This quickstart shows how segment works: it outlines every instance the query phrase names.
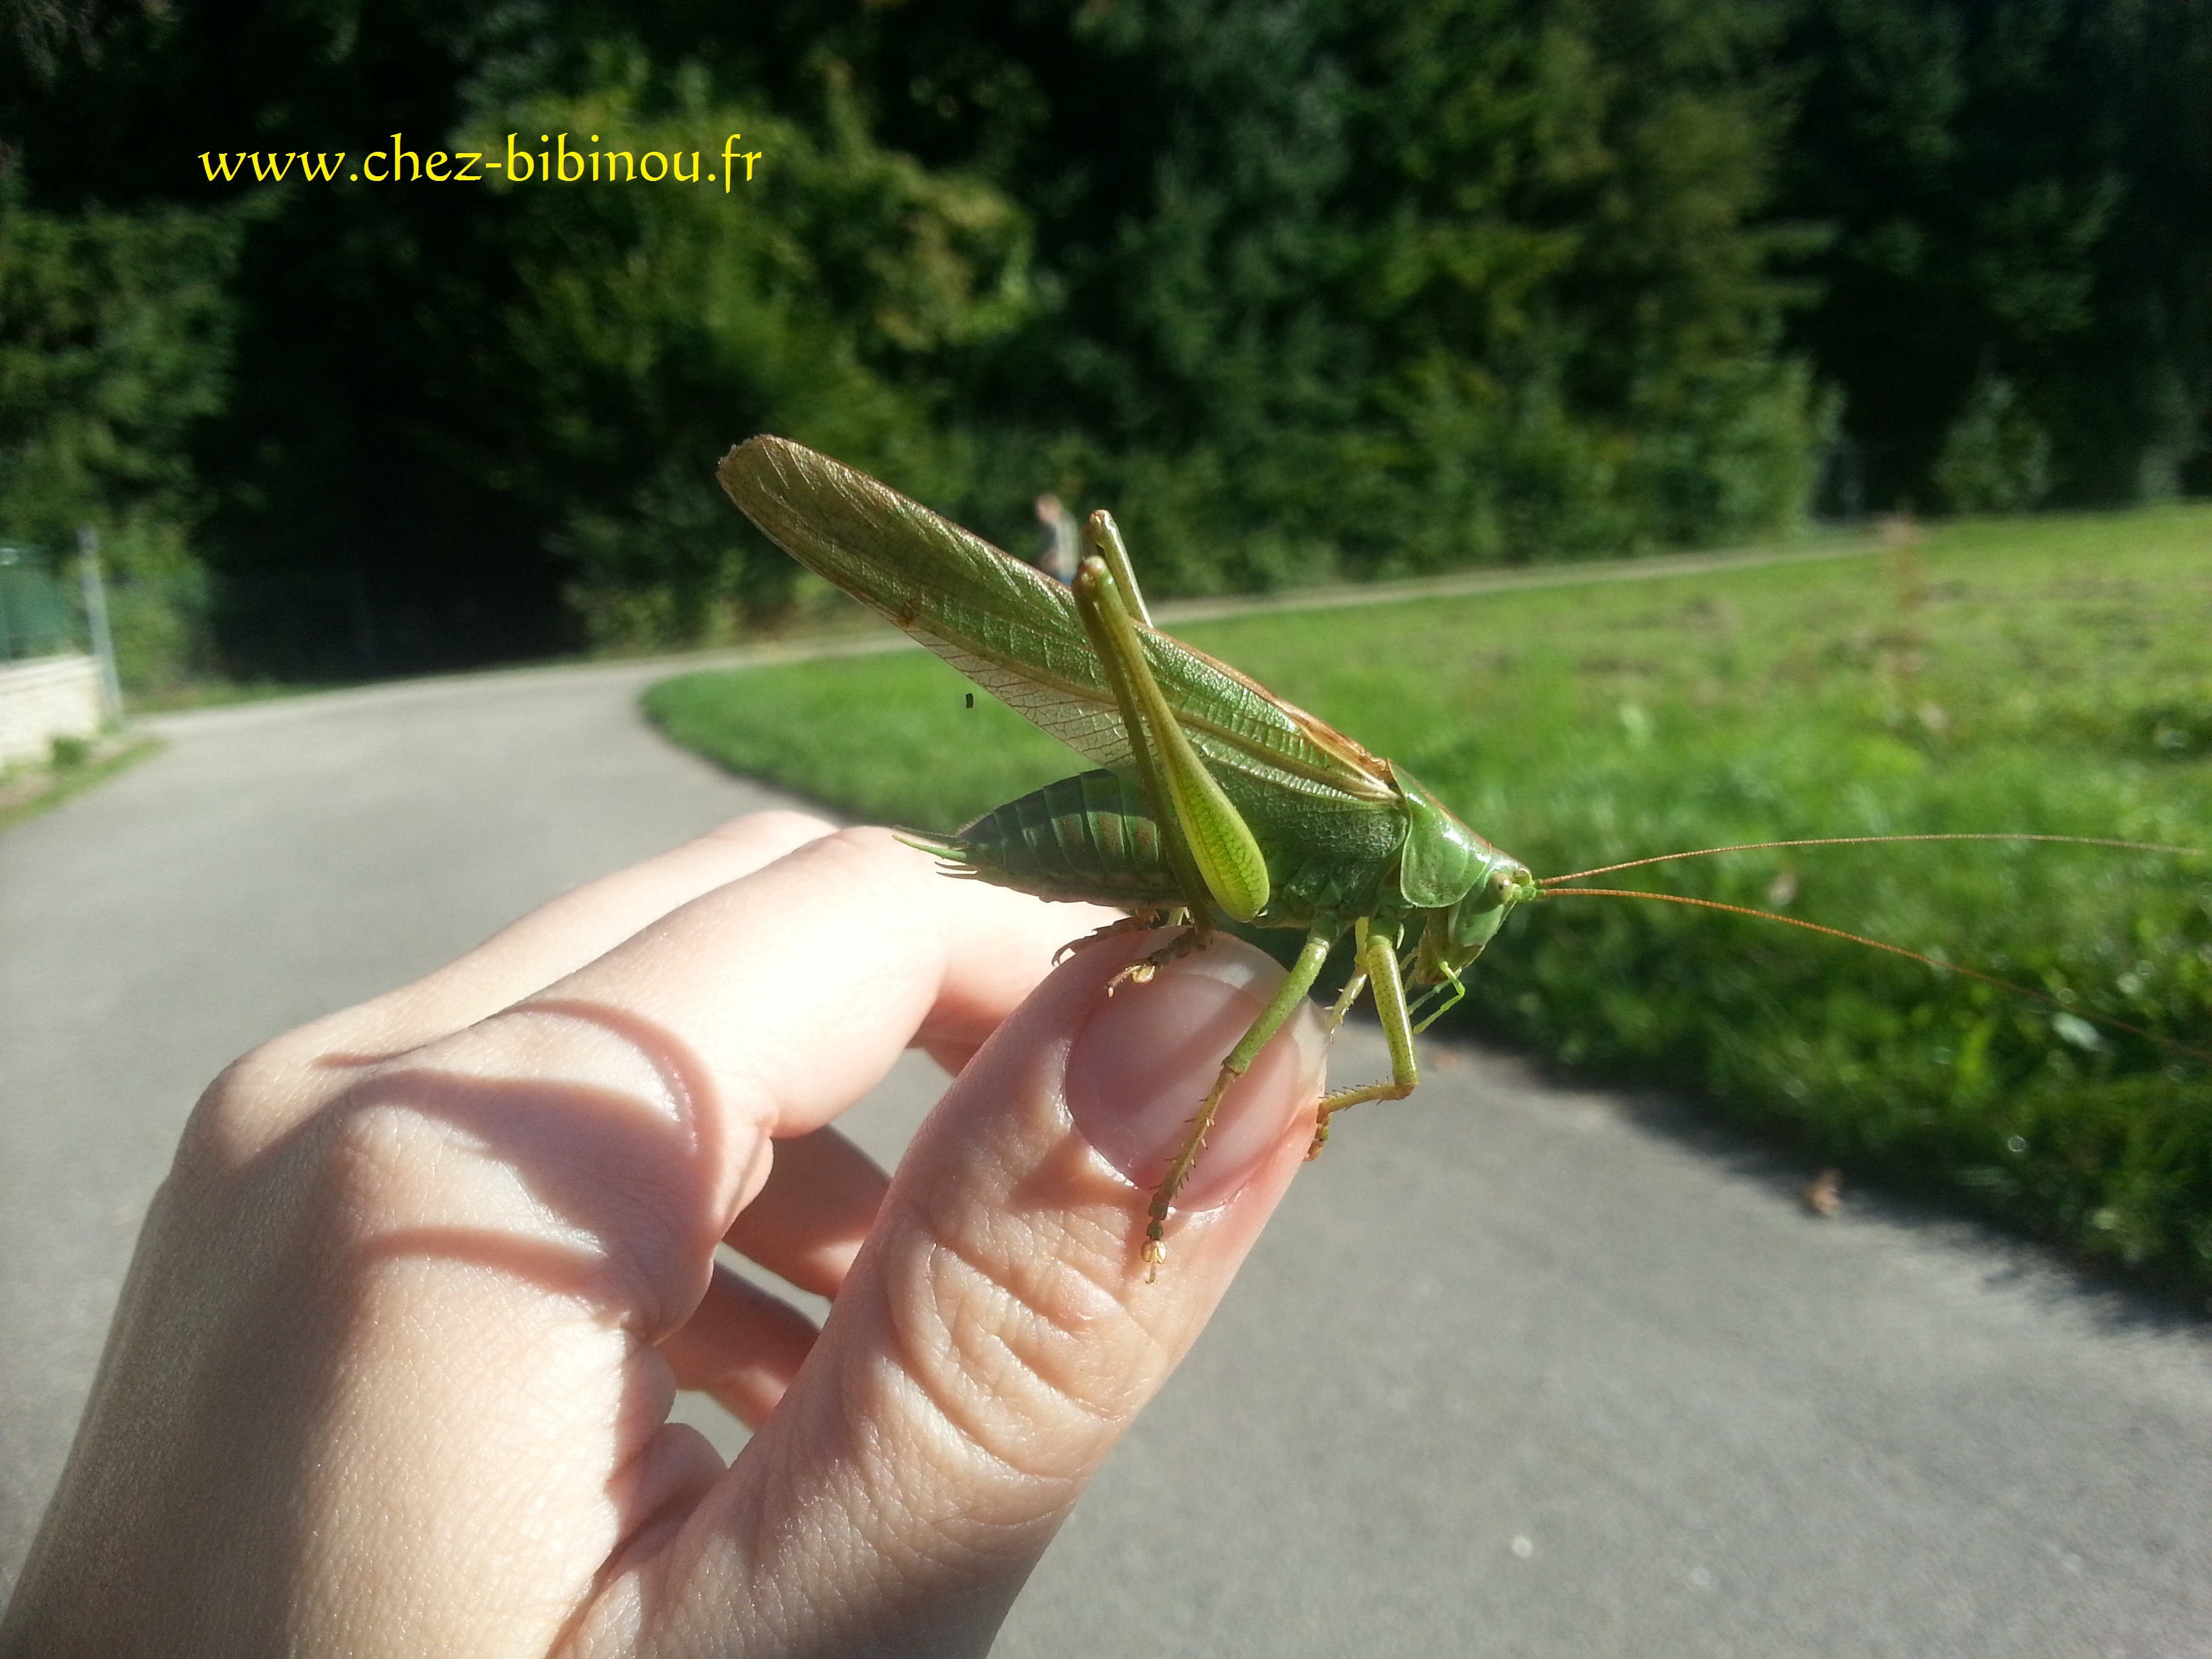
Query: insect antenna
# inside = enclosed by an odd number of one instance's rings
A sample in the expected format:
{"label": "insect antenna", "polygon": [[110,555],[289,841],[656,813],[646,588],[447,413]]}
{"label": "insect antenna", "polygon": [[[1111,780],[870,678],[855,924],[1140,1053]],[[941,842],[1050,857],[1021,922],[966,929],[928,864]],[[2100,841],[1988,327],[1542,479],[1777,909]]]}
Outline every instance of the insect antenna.
{"label": "insect antenna", "polygon": [[[1965,967],[1874,938],[1767,910],[1693,896],[1644,890],[1547,886],[1540,896],[1547,899],[1572,896],[1607,896],[1667,902],[1763,919],[1863,945],[1964,976],[2047,1005],[2071,1015],[2137,1036],[2192,1058],[2212,1061],[2212,1052],[2189,1047],[2172,1039],[2110,1017],[2072,1007],[2054,995],[1970,968]],[[1945,837],[1896,837],[1868,839],[1934,839]],[[1822,843],[1775,843],[1780,845]]]}
{"label": "insect antenna", "polygon": [[2187,856],[2212,856],[2203,849],[2162,843],[2051,834],[1961,832],[1810,838],[1752,842],[1670,853],[1540,879],[1540,885],[1549,889],[1560,884],[1677,860],[1717,855],[1721,854],[1798,848],[1946,842],[1999,842],[2056,843]]}

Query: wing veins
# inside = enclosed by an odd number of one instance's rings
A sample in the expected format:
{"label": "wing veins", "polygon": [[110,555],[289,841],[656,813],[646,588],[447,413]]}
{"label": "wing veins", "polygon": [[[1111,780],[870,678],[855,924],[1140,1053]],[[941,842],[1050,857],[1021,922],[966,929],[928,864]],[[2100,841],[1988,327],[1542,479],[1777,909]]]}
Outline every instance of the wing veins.
{"label": "wing veins", "polygon": [[[1113,698],[1065,588],[978,538],[865,475],[781,439],[762,436],[731,451],[717,471],[732,499],[769,537],[810,568],[878,611],[1042,730],[1102,766],[1127,766],[1132,753]],[[1376,760],[1354,742],[1226,665],[1153,629],[1139,627],[1148,659],[1187,734],[1210,762],[1305,796],[1357,802],[1390,799],[1396,792]]]}

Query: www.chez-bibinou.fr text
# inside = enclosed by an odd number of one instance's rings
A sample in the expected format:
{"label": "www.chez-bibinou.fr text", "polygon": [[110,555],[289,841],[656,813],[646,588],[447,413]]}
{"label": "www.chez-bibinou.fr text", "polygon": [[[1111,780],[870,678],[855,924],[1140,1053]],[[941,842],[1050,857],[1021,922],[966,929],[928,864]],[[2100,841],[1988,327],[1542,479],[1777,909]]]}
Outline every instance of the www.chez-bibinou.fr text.
{"label": "www.chez-bibinou.fr text", "polygon": [[[518,133],[507,134],[504,161],[495,152],[435,149],[422,153],[404,147],[404,134],[393,133],[390,148],[365,153],[351,169],[345,169],[349,153],[203,152],[199,156],[208,182],[281,182],[291,175],[316,182],[348,182],[514,183],[646,182],[720,183],[726,194],[735,181],[750,182],[765,152],[739,150],[740,133],[726,135],[719,168],[702,172],[702,152],[686,151],[571,149],[567,133],[540,136],[547,149],[533,151],[518,145]],[[592,133],[589,143],[597,147],[600,136]]]}

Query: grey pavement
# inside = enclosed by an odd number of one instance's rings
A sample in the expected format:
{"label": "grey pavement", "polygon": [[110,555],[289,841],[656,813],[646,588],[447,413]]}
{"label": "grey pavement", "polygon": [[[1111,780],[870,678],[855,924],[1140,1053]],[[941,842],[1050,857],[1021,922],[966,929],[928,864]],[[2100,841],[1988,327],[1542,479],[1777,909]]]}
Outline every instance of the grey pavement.
{"label": "grey pavement", "polygon": [[[1356,1111],[1298,1185],[1195,1354],[1120,1449],[1036,1574],[998,1648],[1003,1655],[1915,1656],[2179,1656],[2212,1653],[2212,1340],[2180,1315],[2075,1279],[2029,1247],[1856,1192],[1826,1220],[1797,1203],[1798,1170],[1709,1135],[1668,1103],[1565,1087],[1507,1056],[1440,1048],[1413,1102]],[[258,1039],[432,968],[544,898],[772,798],[665,746],[635,717],[634,694],[662,665],[434,681],[167,718],[166,752],[0,839],[0,1586],[10,1581],[64,1453],[138,1221],[195,1092],[226,1060]],[[889,1161],[927,1107],[939,1079],[917,1059],[853,1115],[856,1138]],[[1359,1029],[1341,1039],[1341,1076],[1381,1069],[1380,1042]],[[743,1433],[696,1403],[685,1410],[734,1451]]]}

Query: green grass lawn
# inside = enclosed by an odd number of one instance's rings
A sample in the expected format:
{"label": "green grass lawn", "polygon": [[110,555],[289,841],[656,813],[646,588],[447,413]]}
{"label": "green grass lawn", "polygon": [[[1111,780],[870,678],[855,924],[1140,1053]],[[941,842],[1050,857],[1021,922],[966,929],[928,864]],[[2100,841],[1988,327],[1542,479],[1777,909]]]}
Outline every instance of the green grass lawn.
{"label": "green grass lawn", "polygon": [[[1474,826],[1545,874],[1718,843],[1814,836],[2003,830],[2212,845],[2212,509],[2188,507],[2114,515],[1957,523],[1876,557],[1633,583],[1248,618],[1190,627],[1187,637],[1410,769]],[[1462,1022],[1598,1073],[1692,1088],[1721,1111],[1845,1169],[1959,1196],[1984,1212],[2166,1282],[2212,1291],[2212,1068],[2202,1059],[2079,1018],[2100,1014],[2196,1049],[2212,1048],[2212,861],[2013,843],[1736,854],[1637,872],[1626,884],[1783,909],[2036,987],[2070,1014],[1940,970],[1769,924],[1658,904],[1588,899],[1523,907],[1477,967]],[[992,702],[933,658],[916,653],[678,679],[653,689],[647,707],[672,736],[737,769],[871,818],[944,829],[1084,764]]]}

